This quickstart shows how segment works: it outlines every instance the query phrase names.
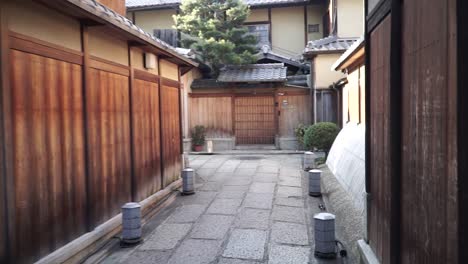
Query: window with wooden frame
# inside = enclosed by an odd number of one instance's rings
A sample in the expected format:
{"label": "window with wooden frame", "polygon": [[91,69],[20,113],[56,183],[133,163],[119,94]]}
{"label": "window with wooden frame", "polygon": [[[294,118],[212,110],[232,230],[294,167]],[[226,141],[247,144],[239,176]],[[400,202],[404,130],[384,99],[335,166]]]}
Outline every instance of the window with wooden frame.
{"label": "window with wooden frame", "polygon": [[270,42],[269,38],[270,34],[270,24],[263,23],[259,24],[246,24],[249,33],[254,35],[257,37],[258,41],[258,46],[260,47],[264,45],[266,45],[270,46]]}

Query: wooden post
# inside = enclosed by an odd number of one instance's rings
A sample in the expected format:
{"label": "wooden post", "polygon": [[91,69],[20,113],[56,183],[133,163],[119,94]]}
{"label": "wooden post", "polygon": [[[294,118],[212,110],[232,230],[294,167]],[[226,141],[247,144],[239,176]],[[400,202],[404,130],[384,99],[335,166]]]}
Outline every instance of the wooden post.
{"label": "wooden post", "polygon": [[304,5],[304,38],[305,46],[307,46],[308,40],[308,24],[307,9],[307,5]]}
{"label": "wooden post", "polygon": [[5,253],[0,255],[0,262],[14,262],[16,254],[15,249],[15,237],[14,233],[15,227],[15,190],[13,164],[13,144],[12,121],[12,107],[11,103],[12,99],[11,88],[9,80],[9,48],[8,39],[9,41],[7,19],[4,6],[4,3],[0,3],[0,58],[1,60],[0,71],[0,124],[0,195],[1,204],[0,206],[0,215],[3,219],[4,224],[1,228],[2,236],[1,241],[4,241],[0,253]]}
{"label": "wooden post", "polygon": [[85,164],[85,177],[86,199],[86,229],[88,232],[94,230],[95,217],[92,209],[91,211],[92,191],[92,186],[90,177],[89,158],[90,154],[89,143],[88,117],[87,94],[87,90],[90,84],[91,73],[90,70],[89,38],[88,26],[82,21],[80,27],[81,33],[81,40],[83,56],[82,77],[82,87],[83,109],[84,148],[85,158],[84,162]]}
{"label": "wooden post", "polygon": [[389,93],[390,99],[390,126],[389,131],[391,131],[390,135],[390,157],[392,166],[391,175],[391,205],[390,234],[390,263],[396,264],[401,263],[401,209],[401,177],[402,169],[401,165],[402,125],[402,115],[401,111],[402,105],[401,89],[402,85],[401,61],[402,31],[401,27],[402,15],[401,0],[392,0],[391,11],[391,33],[390,56],[390,89]]}
{"label": "wooden post", "polygon": [[164,161],[163,140],[163,130],[162,109],[162,102],[161,97],[162,91],[161,93],[162,88],[161,83],[161,79],[160,72],[161,74],[160,56],[157,57],[158,80],[158,103],[159,107],[158,111],[159,115],[159,124],[160,148],[160,158],[161,178],[161,189],[165,189],[164,182],[164,176],[165,178],[164,169]]}
{"label": "wooden post", "polygon": [[[450,29],[456,31],[456,38],[451,38],[451,41],[457,41],[456,45],[457,47],[456,55],[449,57],[452,63],[450,64],[453,68],[457,67],[455,79],[451,83],[458,87],[456,89],[457,106],[456,113],[457,118],[456,145],[457,143],[456,152],[458,156],[456,159],[458,166],[456,175],[449,175],[452,183],[458,182],[458,186],[449,188],[458,190],[457,200],[458,204],[458,232],[453,235],[458,235],[458,249],[458,262],[463,263],[468,257],[468,225],[465,223],[468,223],[468,179],[465,174],[468,170],[468,139],[467,135],[468,131],[468,122],[465,121],[468,114],[468,104],[466,103],[468,99],[468,92],[465,86],[468,80],[468,52],[466,48],[468,44],[468,33],[462,25],[468,24],[468,16],[466,16],[468,9],[468,1],[457,0],[455,9],[453,6],[453,1],[448,1],[451,6],[451,10],[456,10],[457,15],[448,16],[452,19],[456,18],[456,23],[452,22]],[[449,190],[448,195],[452,194]]]}
{"label": "wooden post", "polygon": [[135,152],[134,141],[133,118],[133,98],[134,76],[134,70],[132,62],[133,62],[132,48],[129,42],[128,45],[128,54],[129,76],[129,90],[128,88],[129,94],[129,113],[130,133],[130,137],[131,141],[130,148],[131,172],[131,197],[132,201],[137,202],[137,188],[135,166]]}
{"label": "wooden post", "polygon": [[180,153],[182,156],[184,152],[183,147],[183,126],[182,122],[183,116],[182,95],[181,73],[181,71],[180,66],[178,66],[178,83],[179,81],[178,93],[179,113],[179,127],[180,147]]}

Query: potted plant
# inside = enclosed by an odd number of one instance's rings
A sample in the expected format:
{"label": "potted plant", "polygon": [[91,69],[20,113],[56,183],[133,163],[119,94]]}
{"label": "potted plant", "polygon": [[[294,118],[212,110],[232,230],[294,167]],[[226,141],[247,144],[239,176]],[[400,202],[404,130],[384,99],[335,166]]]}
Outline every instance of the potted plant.
{"label": "potted plant", "polygon": [[204,126],[200,125],[197,125],[192,129],[191,134],[192,140],[193,150],[197,152],[202,151],[203,147],[205,143],[205,134],[206,130]]}

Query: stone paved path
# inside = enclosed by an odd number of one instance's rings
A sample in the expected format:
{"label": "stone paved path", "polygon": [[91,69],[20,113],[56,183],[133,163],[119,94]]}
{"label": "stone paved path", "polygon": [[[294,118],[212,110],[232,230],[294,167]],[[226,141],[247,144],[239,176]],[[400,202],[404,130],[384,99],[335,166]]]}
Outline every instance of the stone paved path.
{"label": "stone paved path", "polygon": [[216,155],[212,156],[202,155],[190,156],[190,166],[196,170],[197,175],[196,194],[191,196],[179,196],[171,206],[157,215],[145,229],[155,228],[144,237],[144,242],[135,248],[118,250],[105,259],[102,263],[155,263],[188,264],[216,263],[225,264],[251,264],[255,263],[284,264],[323,263],[313,256],[313,238],[311,220],[314,214],[319,212],[320,199],[309,197],[306,192],[306,182],[300,169],[301,155],[256,155],[242,156]]}

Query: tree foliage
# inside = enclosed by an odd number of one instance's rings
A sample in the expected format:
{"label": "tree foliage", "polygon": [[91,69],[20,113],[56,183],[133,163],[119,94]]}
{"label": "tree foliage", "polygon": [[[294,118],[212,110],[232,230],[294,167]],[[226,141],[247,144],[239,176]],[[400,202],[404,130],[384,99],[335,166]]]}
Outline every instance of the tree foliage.
{"label": "tree foliage", "polygon": [[214,72],[214,76],[218,74],[221,67],[228,64],[239,64],[254,63],[255,57],[257,40],[255,36],[247,33],[247,28],[243,25],[250,12],[249,7],[240,0],[183,0],[180,9],[180,14],[174,16],[176,27],[182,34],[182,47],[194,49],[200,55],[203,62],[210,66]]}

